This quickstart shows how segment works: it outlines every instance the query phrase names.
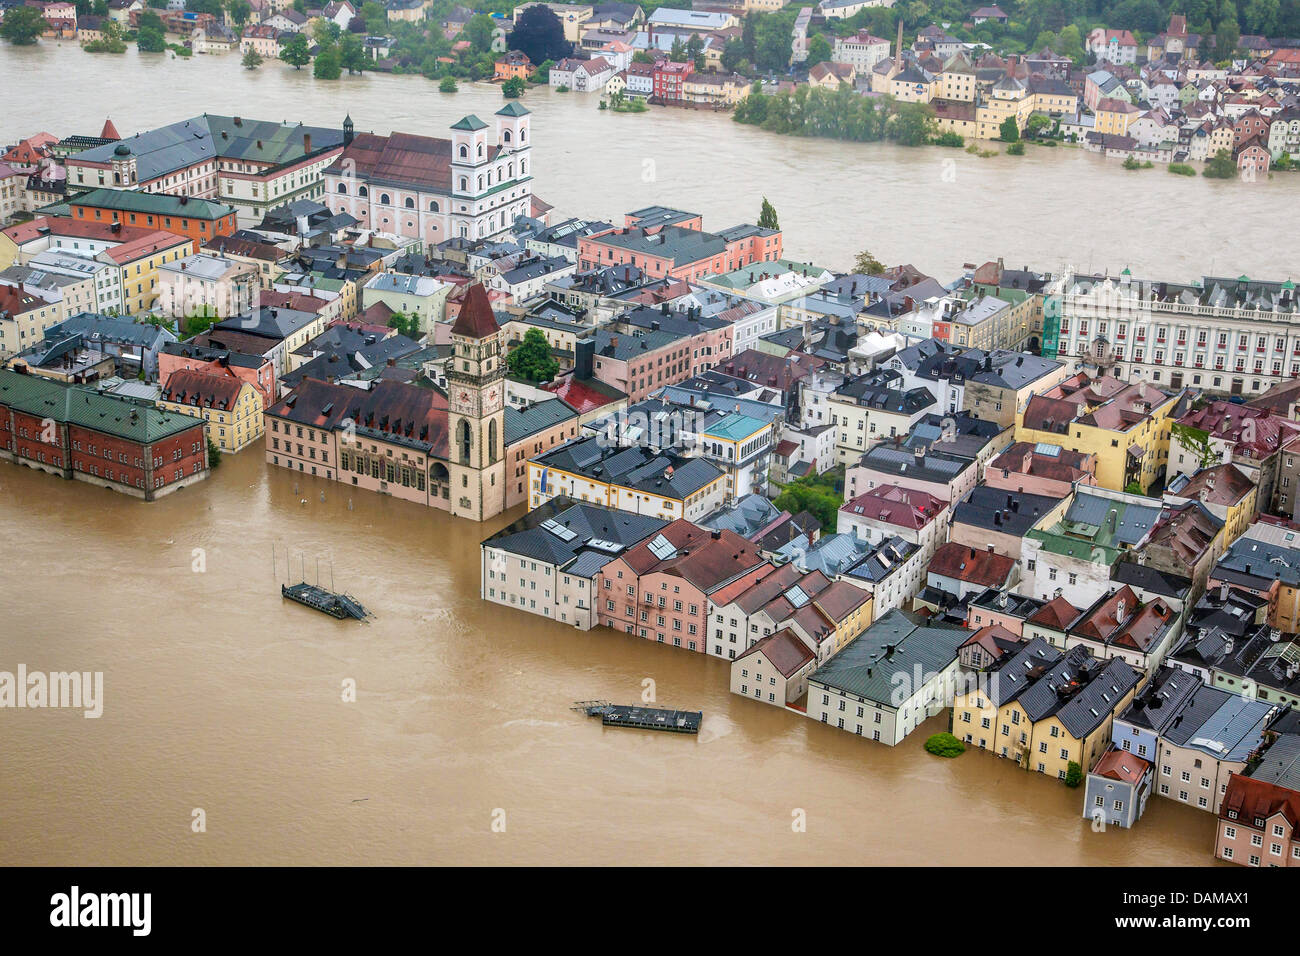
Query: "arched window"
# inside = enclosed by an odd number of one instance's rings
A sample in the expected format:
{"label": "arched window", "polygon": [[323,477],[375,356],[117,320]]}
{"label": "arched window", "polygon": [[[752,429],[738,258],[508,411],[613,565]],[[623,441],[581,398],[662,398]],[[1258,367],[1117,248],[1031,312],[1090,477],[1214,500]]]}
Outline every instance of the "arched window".
{"label": "arched window", "polygon": [[527,169],[527,165],[526,160],[521,160],[520,167],[520,174],[525,176]]}
{"label": "arched window", "polygon": [[503,133],[503,142],[510,143],[512,139],[511,134],[509,130],[505,130]]}
{"label": "arched window", "polygon": [[346,183],[342,182],[338,183],[337,193],[347,195],[347,190]]}
{"label": "arched window", "polygon": [[483,188],[484,184],[483,176],[480,175],[477,179],[477,187],[480,191]]}
{"label": "arched window", "polygon": [[365,199],[368,195],[368,190],[366,186],[363,185],[358,188],[358,196]]}
{"label": "arched window", "polygon": [[459,157],[463,159],[464,158],[468,158],[468,148],[464,145],[459,146]]}
{"label": "arched window", "polygon": [[460,190],[464,191],[468,189],[468,182],[467,178],[462,176],[460,180]]}
{"label": "arched window", "polygon": [[470,464],[472,438],[470,426],[467,420],[462,419],[458,429],[458,444],[460,448],[461,463],[466,465]]}
{"label": "arched window", "polygon": [[508,174],[510,178],[514,178],[514,164],[512,161],[508,166]]}
{"label": "arched window", "polygon": [[435,201],[429,201],[429,211],[435,213],[439,211],[438,203]]}
{"label": "arched window", "polygon": [[379,199],[380,205],[390,205],[390,199],[389,194],[385,193],[381,193]]}
{"label": "arched window", "polygon": [[484,145],[480,142],[477,146],[477,157],[482,158],[484,154]]}
{"label": "arched window", "polygon": [[497,423],[495,417],[489,421],[488,440],[488,459],[490,463],[496,462],[498,455],[498,450]]}
{"label": "arched window", "polygon": [[413,198],[407,197],[405,201],[405,208],[411,209],[415,209],[415,202]]}
{"label": "arched window", "polygon": [[522,127],[519,133],[519,137],[521,142],[526,140],[527,131],[527,127]]}

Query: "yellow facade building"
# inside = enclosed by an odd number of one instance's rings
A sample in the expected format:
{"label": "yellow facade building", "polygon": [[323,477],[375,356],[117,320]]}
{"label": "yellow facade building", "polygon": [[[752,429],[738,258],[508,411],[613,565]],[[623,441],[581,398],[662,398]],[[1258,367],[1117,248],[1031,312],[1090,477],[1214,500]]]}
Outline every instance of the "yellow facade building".
{"label": "yellow facade building", "polygon": [[1142,676],[1120,657],[1103,662],[1092,657],[1086,648],[1079,645],[1063,654],[1038,637],[965,686],[953,701],[953,733],[963,742],[1018,762],[1024,769],[1065,780],[1071,764],[1076,764],[1084,774],[1111,743],[1113,716],[1129,704]]}
{"label": "yellow facade building", "polygon": [[171,374],[163,386],[158,403],[160,408],[205,419],[207,426],[207,436],[225,453],[233,453],[262,438],[264,432],[263,401],[259,392],[251,383],[241,380],[228,370],[221,372],[199,369],[178,369]]}
{"label": "yellow facade building", "polygon": [[1167,393],[1143,381],[1127,384],[1108,375],[1092,379],[1082,372],[1043,394],[1033,396],[1017,419],[1015,440],[1056,445],[1079,453],[1095,455],[1097,484],[1104,488],[1121,492],[1136,482],[1143,494],[1163,475],[1168,462],[1171,424],[1184,409],[1183,393]]}

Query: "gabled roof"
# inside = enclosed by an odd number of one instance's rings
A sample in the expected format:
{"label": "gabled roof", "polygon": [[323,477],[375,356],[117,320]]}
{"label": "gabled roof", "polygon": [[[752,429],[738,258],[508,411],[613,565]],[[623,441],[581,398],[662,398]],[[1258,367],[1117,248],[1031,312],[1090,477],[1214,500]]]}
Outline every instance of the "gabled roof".
{"label": "gabled roof", "polygon": [[816,659],[816,655],[812,651],[790,628],[783,628],[758,641],[737,657],[737,661],[761,652],[768,661],[787,679],[793,676],[802,668]]}

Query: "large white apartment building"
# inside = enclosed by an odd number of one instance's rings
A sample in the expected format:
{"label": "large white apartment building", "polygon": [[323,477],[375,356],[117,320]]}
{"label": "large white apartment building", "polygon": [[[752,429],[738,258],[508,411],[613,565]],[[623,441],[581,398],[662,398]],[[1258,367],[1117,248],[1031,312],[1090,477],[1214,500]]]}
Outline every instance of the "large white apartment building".
{"label": "large white apartment building", "polygon": [[1251,396],[1261,394],[1271,386],[1300,376],[1300,323],[1294,282],[1205,276],[1199,283],[1181,284],[1136,279],[1126,271],[1118,276],[1079,275],[1068,271],[1054,282],[1048,297],[1044,355],[1051,351],[1053,317],[1059,324],[1055,357],[1082,365],[1113,369],[1118,377],[1131,380],[1142,379],[1174,389],[1190,386],[1214,392]]}

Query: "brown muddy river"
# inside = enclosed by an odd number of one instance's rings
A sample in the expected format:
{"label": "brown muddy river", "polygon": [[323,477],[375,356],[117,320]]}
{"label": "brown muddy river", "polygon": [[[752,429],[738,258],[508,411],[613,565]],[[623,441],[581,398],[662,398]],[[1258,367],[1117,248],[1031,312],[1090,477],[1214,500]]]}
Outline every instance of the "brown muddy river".
{"label": "brown muddy river", "polygon": [[[1136,830],[1093,833],[1081,814],[1081,793],[982,753],[943,761],[920,749],[926,734],[945,727],[941,716],[893,750],[728,693],[726,664],[604,630],[587,632],[478,602],[478,541],[505,520],[481,527],[383,497],[349,494],[338,486],[272,469],[254,449],[226,459],[211,480],[151,504],[0,463],[0,604],[5,608],[0,669],[104,671],[104,716],[94,720],[70,710],[0,709],[0,864],[716,863],[1057,865],[1210,864],[1213,817],[1157,798]],[[699,739],[611,729],[567,709],[578,699],[638,700],[645,677],[654,680],[659,703],[705,711]],[[315,579],[315,563],[379,614],[370,625],[339,622],[281,599],[271,568],[272,544]],[[191,832],[194,809],[205,812],[206,833]],[[806,812],[807,832],[792,832],[794,810]],[[356,702],[341,700],[346,680],[356,681]],[[195,549],[201,549],[207,570],[195,572]]]}

